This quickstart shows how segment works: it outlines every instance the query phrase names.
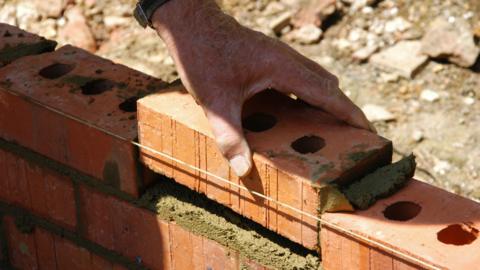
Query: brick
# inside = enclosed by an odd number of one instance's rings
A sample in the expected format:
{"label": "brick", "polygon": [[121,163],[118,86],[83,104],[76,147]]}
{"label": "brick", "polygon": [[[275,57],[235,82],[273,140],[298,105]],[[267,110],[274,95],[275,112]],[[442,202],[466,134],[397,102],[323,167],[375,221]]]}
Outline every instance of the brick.
{"label": "brick", "polygon": [[16,269],[63,270],[61,269],[82,270],[93,270],[126,269],[122,266],[111,262],[104,258],[76,245],[68,240],[53,234],[41,228],[37,227],[30,233],[23,233],[18,230],[15,224],[13,217],[8,216],[4,218],[8,241],[10,263]]}
{"label": "brick", "polygon": [[137,196],[152,179],[146,171],[142,169],[138,162],[138,149],[130,143],[137,138],[136,99],[150,92],[163,88],[166,84],[161,81],[70,46],[65,46],[54,52],[36,56],[25,57],[3,68],[0,72],[0,99],[5,102],[0,102],[0,137],[29,148],[41,154],[72,167],[96,178],[130,195]]}
{"label": "brick", "polygon": [[155,214],[146,210],[138,208],[125,202],[82,186],[80,189],[80,197],[82,208],[82,220],[84,223],[85,237],[91,241],[103,246],[111,250],[114,250],[133,260],[141,259],[142,263],[149,268],[158,269],[168,269],[170,264],[169,226],[166,222],[159,220]]}
{"label": "brick", "polygon": [[239,269],[240,265],[238,255],[237,253],[230,252],[224,247],[210,240],[205,239],[203,242],[204,248],[203,246],[205,257],[205,269]]}
{"label": "brick", "polygon": [[[322,226],[321,234],[323,267],[327,270],[346,269],[345,264],[354,264],[356,269],[423,269],[427,268],[444,269],[474,269],[480,262],[480,243],[478,239],[480,228],[480,204],[475,202],[424,183],[412,179],[407,186],[399,192],[388,198],[381,200],[367,210],[357,212],[352,214],[342,213],[327,213],[322,216],[326,223]],[[353,235],[338,231],[338,227],[353,233]],[[439,232],[451,228],[446,237]]]}
{"label": "brick", "polygon": [[0,200],[25,208],[40,216],[44,217],[64,226],[71,229],[75,227],[77,223],[76,216],[76,209],[74,197],[74,188],[70,179],[54,171],[40,167],[14,154],[0,149]]}
{"label": "brick", "polygon": [[[318,192],[322,185],[329,182],[347,183],[391,161],[392,147],[389,141],[367,131],[349,127],[321,111],[277,93],[269,91],[258,94],[244,105],[244,116],[245,134],[253,151],[254,167],[252,173],[241,180],[234,176],[227,163],[217,149],[207,120],[202,110],[181,86],[175,86],[165,91],[142,98],[138,103],[139,139],[142,144],[223,178],[278,200],[310,214],[316,215],[319,201]],[[141,153],[141,161],[155,171],[174,178],[178,182],[227,206],[239,213],[288,238],[309,248],[317,248],[318,228],[315,220],[260,198],[209,176],[204,176],[151,151],[142,148]],[[262,121],[267,123],[273,117],[273,126],[260,126]],[[258,114],[267,114],[267,119],[263,120]],[[267,129],[256,133],[255,128]],[[301,138],[299,147],[294,142]],[[184,175],[189,170],[188,177]]]}
{"label": "brick", "polygon": [[24,31],[14,26],[2,23],[0,23],[0,67],[4,66],[22,57],[30,55],[40,54],[46,52],[54,51],[57,43]]}

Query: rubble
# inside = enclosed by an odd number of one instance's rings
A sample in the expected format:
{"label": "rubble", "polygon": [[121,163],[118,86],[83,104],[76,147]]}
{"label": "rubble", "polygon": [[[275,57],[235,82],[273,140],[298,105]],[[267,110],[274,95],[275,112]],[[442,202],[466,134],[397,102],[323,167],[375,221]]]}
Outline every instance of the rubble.
{"label": "rubble", "polygon": [[393,46],[386,49],[385,50],[373,55],[370,59],[370,62],[374,65],[384,70],[398,73],[400,75],[406,78],[412,78],[427,61],[428,60],[427,56],[420,54],[421,45],[420,41],[401,41]]}
{"label": "rubble", "polygon": [[66,14],[67,22],[64,27],[60,28],[58,35],[60,40],[66,43],[68,43],[86,50],[92,52],[96,51],[97,47],[95,39],[80,8],[74,7],[65,12]]}
{"label": "rubble", "polygon": [[336,11],[336,0],[312,0],[310,1],[305,1],[305,3],[296,14],[292,17],[292,23],[295,27],[300,28],[303,26],[312,24],[318,27],[320,27],[325,19]]}
{"label": "rubble", "polygon": [[478,57],[480,52],[480,48],[477,47],[474,42],[473,32],[468,22],[461,18],[450,17],[449,20],[438,16],[430,25],[425,35],[422,40],[422,47],[421,51],[427,55],[433,58],[447,59],[452,63],[456,64],[462,67],[469,67],[473,65]]}
{"label": "rubble", "polygon": [[309,25],[305,25],[298,29],[293,30],[293,31],[288,34],[287,39],[293,40],[298,42],[302,44],[311,44],[315,43],[319,41],[323,33],[321,29],[316,26],[312,24],[307,24]]}
{"label": "rubble", "polygon": [[435,91],[430,89],[426,89],[422,91],[420,95],[420,99],[430,102],[434,102],[439,100],[440,99],[440,95]]}
{"label": "rubble", "polygon": [[362,107],[362,110],[365,114],[368,120],[372,122],[387,121],[395,120],[395,116],[393,114],[383,107],[378,105],[372,104],[367,104]]}

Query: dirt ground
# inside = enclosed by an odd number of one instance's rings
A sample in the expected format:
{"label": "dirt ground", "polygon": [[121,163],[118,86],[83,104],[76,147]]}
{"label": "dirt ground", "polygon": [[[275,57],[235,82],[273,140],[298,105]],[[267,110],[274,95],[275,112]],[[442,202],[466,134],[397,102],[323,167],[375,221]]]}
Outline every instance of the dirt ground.
{"label": "dirt ground", "polygon": [[[366,59],[362,62],[355,60],[354,52],[369,46],[382,51],[402,40],[422,40],[431,21],[440,16],[452,22],[459,20],[466,21],[475,35],[476,47],[480,36],[480,0],[386,0],[382,1],[360,0],[287,0],[222,0],[222,5],[225,11],[239,20],[242,24],[284,41],[339,76],[342,88],[356,104],[363,108],[374,105],[377,111],[375,124],[380,134],[394,142],[396,158],[412,152],[417,156],[418,168],[415,177],[467,197],[480,201],[480,61],[468,68],[458,66],[445,60],[430,59],[413,78],[404,78],[376,66]],[[18,25],[23,28],[55,40],[59,40],[61,44],[70,43],[86,48],[100,55],[168,81],[174,80],[177,76],[173,62],[161,41],[152,30],[143,30],[130,16],[135,0],[0,0],[0,21]],[[312,41],[302,42],[298,35],[298,26],[291,23],[278,31],[273,30],[275,21],[286,13],[296,14],[297,10],[307,6],[313,2],[333,2],[333,10],[323,17],[321,26],[317,25],[323,32],[322,38],[314,37]]]}

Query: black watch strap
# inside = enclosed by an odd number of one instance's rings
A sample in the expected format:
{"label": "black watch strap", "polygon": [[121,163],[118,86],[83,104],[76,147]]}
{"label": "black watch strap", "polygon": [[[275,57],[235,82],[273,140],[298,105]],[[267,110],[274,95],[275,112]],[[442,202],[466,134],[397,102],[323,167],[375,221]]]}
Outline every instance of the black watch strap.
{"label": "black watch strap", "polygon": [[152,27],[151,20],[151,18],[156,10],[158,8],[162,5],[169,1],[170,0],[140,0],[137,4],[135,9],[134,12],[134,16],[141,26],[145,28],[148,26]]}

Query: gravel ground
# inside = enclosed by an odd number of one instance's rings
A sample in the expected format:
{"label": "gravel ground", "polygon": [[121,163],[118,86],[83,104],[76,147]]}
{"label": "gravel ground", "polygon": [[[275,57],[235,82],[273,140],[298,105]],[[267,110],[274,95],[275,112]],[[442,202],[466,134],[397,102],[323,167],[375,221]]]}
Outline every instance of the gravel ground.
{"label": "gravel ground", "polygon": [[[467,39],[475,40],[477,49],[480,36],[480,0],[427,0],[423,1],[407,0],[337,0],[261,0],[257,1],[241,0],[222,0],[221,4],[226,12],[236,17],[242,24],[284,41],[339,76],[342,89],[361,107],[371,112],[370,116],[381,135],[393,140],[397,158],[412,152],[417,155],[418,169],[415,177],[461,195],[480,200],[480,62],[478,58],[472,67],[463,67],[450,60],[432,58],[419,67],[413,78],[403,76],[375,64],[370,54],[378,51],[383,52],[388,48],[405,40],[421,41],[429,31],[429,25],[436,18],[441,17],[455,25],[464,22],[467,26],[460,34]],[[178,77],[174,65],[163,44],[153,31],[141,29],[130,16],[135,0],[0,0],[0,22],[7,22],[58,41],[62,44],[71,43],[123,64],[169,81]],[[317,7],[325,3],[330,4],[316,15],[320,22],[309,21],[312,2]],[[405,51],[405,58],[412,57],[414,61],[420,59],[410,51]]]}

